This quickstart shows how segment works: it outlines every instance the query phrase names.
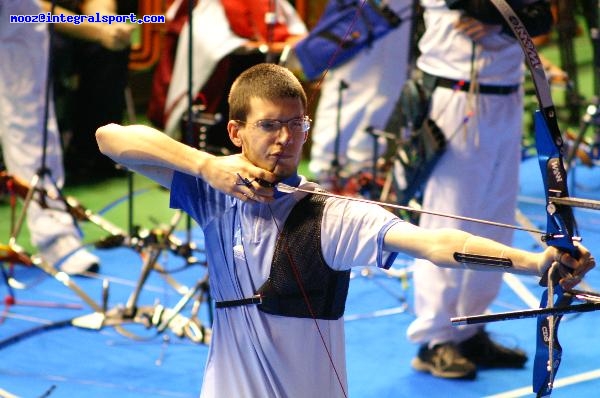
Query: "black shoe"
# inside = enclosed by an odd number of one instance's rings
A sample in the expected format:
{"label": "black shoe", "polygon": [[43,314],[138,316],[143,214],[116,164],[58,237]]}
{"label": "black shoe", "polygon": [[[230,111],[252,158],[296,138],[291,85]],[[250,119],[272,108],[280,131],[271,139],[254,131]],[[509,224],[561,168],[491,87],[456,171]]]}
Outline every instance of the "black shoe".
{"label": "black shoe", "polygon": [[491,340],[487,332],[481,329],[477,334],[458,345],[458,348],[463,355],[479,367],[488,368],[523,368],[528,358],[525,352],[519,349],[511,349],[498,344]]}
{"label": "black shoe", "polygon": [[451,379],[467,379],[471,380],[475,378],[476,374],[476,366],[468,359],[461,354],[454,343],[444,343],[436,345],[432,348],[428,348],[427,344],[421,346],[416,357],[411,362],[412,367],[416,370],[424,372],[428,372],[437,377]]}

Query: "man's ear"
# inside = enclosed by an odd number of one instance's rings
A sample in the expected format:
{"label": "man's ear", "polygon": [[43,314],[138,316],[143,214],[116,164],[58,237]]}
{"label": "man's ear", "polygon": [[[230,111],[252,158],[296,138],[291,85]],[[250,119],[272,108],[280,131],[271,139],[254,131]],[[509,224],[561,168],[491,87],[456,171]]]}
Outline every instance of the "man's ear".
{"label": "man's ear", "polygon": [[241,147],[242,145],[242,140],[239,134],[239,131],[240,127],[238,123],[234,121],[230,120],[227,125],[228,134],[231,141],[236,147]]}

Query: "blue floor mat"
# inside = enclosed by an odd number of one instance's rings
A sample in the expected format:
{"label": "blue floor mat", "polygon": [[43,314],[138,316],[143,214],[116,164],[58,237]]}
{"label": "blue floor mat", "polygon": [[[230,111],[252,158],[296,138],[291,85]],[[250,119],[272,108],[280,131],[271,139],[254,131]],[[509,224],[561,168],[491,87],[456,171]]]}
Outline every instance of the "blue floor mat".
{"label": "blue floor mat", "polygon": [[[67,287],[37,269],[19,266],[14,269],[16,278],[27,286],[15,290],[16,305],[2,307],[0,330],[0,397],[198,397],[208,347],[176,335],[168,328],[166,333],[157,333],[154,327],[129,326],[120,331],[108,326],[99,330],[70,326],[69,320],[91,313],[89,307]],[[523,348],[531,358],[523,370],[489,370],[479,372],[476,381],[453,381],[437,379],[412,370],[409,363],[418,348],[407,341],[405,334],[408,325],[414,318],[412,307],[411,259],[400,255],[390,274],[375,270],[355,269],[351,281],[346,313],[346,340],[350,397],[510,397],[533,396],[531,389],[532,367],[535,348],[535,319],[527,319],[489,323],[487,328],[495,339],[507,345]],[[600,385],[600,349],[594,344],[600,328],[600,312],[564,316],[559,332],[564,354],[553,397],[594,396]],[[102,303],[104,279],[108,281],[108,307],[125,306],[133,292],[143,264],[140,254],[131,248],[95,250],[102,260],[102,272],[99,278],[77,278],[73,279],[92,300]],[[526,160],[522,163],[520,212],[538,228],[545,228],[545,215],[541,180],[536,160]],[[182,296],[164,277],[153,271],[146,282],[137,302],[139,306],[157,306],[174,307]],[[185,266],[177,255],[167,252],[158,261],[170,270],[180,270],[170,275],[189,288],[207,276],[204,265]],[[600,195],[600,171],[596,169],[578,168],[572,177],[571,195],[598,199]],[[600,248],[600,212],[578,209],[576,214],[584,244],[598,255]],[[490,311],[495,312],[529,308],[526,299],[512,288],[514,281],[504,284]],[[536,301],[542,291],[534,277],[517,276],[517,280]],[[539,246],[534,237],[524,232],[516,232],[515,245],[532,250]],[[198,318],[202,326],[210,325],[210,310],[205,302],[199,307]],[[600,289],[600,270],[593,270],[586,281],[590,289]],[[201,233],[194,229],[192,238],[199,244],[203,243]],[[188,305],[180,312],[187,317],[192,315],[192,306]],[[9,296],[6,285],[0,285],[1,297]]]}

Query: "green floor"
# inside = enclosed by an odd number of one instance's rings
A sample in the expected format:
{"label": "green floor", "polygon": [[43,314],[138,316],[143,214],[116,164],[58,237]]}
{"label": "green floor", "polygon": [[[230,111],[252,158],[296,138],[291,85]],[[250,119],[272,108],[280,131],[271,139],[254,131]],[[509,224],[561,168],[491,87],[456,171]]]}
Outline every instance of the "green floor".
{"label": "green floor", "polygon": [[[130,221],[129,180],[126,176],[91,185],[85,185],[64,188],[63,194],[73,198],[90,211],[128,232]],[[168,193],[144,177],[136,175],[133,180],[133,209],[132,214],[133,224],[145,228],[152,228],[168,222],[173,212],[168,208]],[[0,243],[6,243],[10,235],[13,213],[5,197],[0,204]],[[106,231],[91,222],[78,222],[84,234],[86,243],[91,243],[107,235]],[[33,249],[29,241],[29,235],[27,228],[23,228],[16,241],[31,253]],[[20,200],[13,216],[18,219],[22,210],[22,204]]]}

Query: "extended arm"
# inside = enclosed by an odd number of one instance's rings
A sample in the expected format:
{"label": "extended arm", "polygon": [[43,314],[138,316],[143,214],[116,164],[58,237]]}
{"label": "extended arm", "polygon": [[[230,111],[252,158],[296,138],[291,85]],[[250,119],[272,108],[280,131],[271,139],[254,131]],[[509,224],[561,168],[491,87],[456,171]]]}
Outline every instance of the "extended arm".
{"label": "extended arm", "polygon": [[121,126],[116,124],[110,124],[97,129],[96,138],[101,152],[117,162],[132,170],[144,175],[165,187],[170,188],[174,170],[201,178],[215,188],[223,192],[244,200],[249,199],[262,202],[272,200],[273,188],[264,188],[256,183],[249,187],[240,183],[240,175],[250,180],[259,179],[272,182],[276,178],[273,174],[255,166],[241,155],[221,156],[217,157],[184,144],[153,128],[142,125]]}
{"label": "extended arm", "polygon": [[[385,250],[403,252],[416,258],[426,259],[439,266],[451,268],[459,268],[489,271],[493,270],[524,274],[543,275],[554,261],[559,261],[562,265],[571,269],[571,275],[565,275],[561,281],[562,286],[569,289],[579,282],[585,273],[594,267],[595,263],[593,258],[583,246],[579,246],[581,254],[580,259],[575,259],[566,253],[559,252],[556,248],[548,247],[542,252],[535,253],[510,247],[489,239],[473,235],[466,232],[454,229],[442,229],[430,230],[417,227],[408,231],[400,225],[396,225],[389,230],[385,237]],[[468,262],[462,263],[455,259],[455,254],[461,254],[490,257],[509,261],[512,265],[508,268],[492,265],[485,265]]]}

